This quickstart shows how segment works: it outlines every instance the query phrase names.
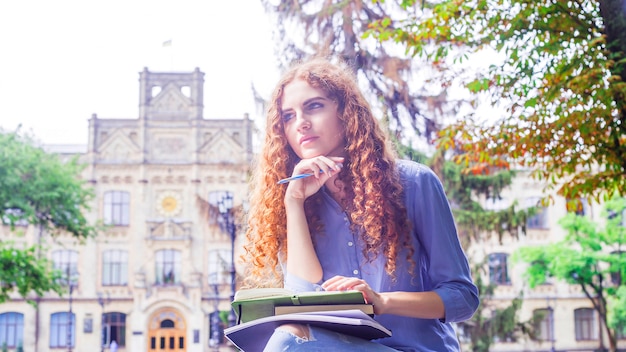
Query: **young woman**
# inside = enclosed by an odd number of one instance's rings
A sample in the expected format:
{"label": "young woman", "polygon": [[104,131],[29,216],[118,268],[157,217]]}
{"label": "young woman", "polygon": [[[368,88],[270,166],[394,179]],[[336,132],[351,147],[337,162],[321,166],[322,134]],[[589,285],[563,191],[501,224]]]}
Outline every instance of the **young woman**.
{"label": "young woman", "polygon": [[[457,351],[459,346],[451,323],[469,319],[478,307],[478,292],[471,278],[467,260],[459,243],[453,218],[442,185],[431,170],[420,164],[405,160],[397,160],[384,134],[357,85],[355,77],[346,65],[318,58],[293,66],[278,83],[268,110],[265,144],[254,176],[246,259],[250,265],[251,284],[268,286],[278,284],[295,291],[334,290],[359,290],[368,302],[374,305],[375,319],[392,331],[393,337],[370,341],[366,341],[310,326],[287,325],[277,329],[266,347],[266,351],[356,350],[387,351]],[[315,175],[283,184],[276,184],[281,179],[304,172]]]}

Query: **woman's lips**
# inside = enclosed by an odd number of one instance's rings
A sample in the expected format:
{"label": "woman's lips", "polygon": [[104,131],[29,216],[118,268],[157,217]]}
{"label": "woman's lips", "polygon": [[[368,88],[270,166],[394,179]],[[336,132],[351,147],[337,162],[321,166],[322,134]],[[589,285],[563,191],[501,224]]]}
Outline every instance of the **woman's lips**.
{"label": "woman's lips", "polygon": [[304,145],[312,142],[318,138],[314,136],[305,136],[307,137],[302,137],[300,140],[300,145]]}

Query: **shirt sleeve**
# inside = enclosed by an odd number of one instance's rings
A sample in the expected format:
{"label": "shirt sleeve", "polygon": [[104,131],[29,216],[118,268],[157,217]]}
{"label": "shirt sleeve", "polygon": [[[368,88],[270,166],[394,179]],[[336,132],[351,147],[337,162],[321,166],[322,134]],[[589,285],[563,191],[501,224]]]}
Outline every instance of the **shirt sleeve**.
{"label": "shirt sleeve", "polygon": [[288,272],[284,272],[284,287],[288,289],[297,293],[300,292],[323,291],[321,284],[317,284],[311,283],[306,280],[299,277]]}
{"label": "shirt sleeve", "polygon": [[406,191],[408,214],[413,223],[414,231],[422,248],[423,258],[419,261],[427,266],[419,271],[428,278],[430,289],[439,295],[444,303],[445,311],[444,322],[456,322],[469,319],[475,312],[479,303],[477,287],[473,283],[468,261],[459,241],[453,216],[442,185],[433,171],[422,165],[415,164],[410,173],[414,178],[413,182],[409,181]]}
{"label": "shirt sleeve", "polygon": [[312,283],[304,279],[292,274],[288,272],[286,268],[286,264],[283,260],[282,256],[279,255],[280,264],[283,272],[283,284],[285,288],[297,293],[302,292],[323,291],[322,282],[316,283]]}

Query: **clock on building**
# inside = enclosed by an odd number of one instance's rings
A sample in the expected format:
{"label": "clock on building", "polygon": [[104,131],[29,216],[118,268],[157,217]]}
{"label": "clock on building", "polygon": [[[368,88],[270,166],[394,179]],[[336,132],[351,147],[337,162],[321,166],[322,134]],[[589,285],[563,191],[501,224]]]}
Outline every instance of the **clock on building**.
{"label": "clock on building", "polygon": [[180,195],[176,193],[172,192],[163,192],[158,196],[157,201],[157,210],[161,215],[169,217],[177,215],[181,211],[182,207],[182,203]]}

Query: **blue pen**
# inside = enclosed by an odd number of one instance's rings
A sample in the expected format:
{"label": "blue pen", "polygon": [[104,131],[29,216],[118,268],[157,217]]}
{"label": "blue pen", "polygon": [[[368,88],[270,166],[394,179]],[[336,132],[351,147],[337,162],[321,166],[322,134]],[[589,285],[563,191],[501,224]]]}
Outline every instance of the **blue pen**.
{"label": "blue pen", "polygon": [[[288,178],[282,179],[277,182],[277,184],[282,184],[287,183],[291,181],[308,177],[315,175],[312,173],[305,173],[303,174],[298,174]],[[323,170],[320,170],[321,173],[323,173]]]}
{"label": "blue pen", "polygon": [[[277,182],[277,184],[282,184],[287,183],[291,181],[300,179],[312,176],[315,174],[313,173],[305,173],[303,174],[298,174],[288,178],[282,179]],[[339,163],[338,165],[340,168],[343,167],[343,164]],[[324,173],[324,170],[322,169],[321,168],[320,173]]]}

